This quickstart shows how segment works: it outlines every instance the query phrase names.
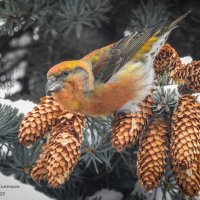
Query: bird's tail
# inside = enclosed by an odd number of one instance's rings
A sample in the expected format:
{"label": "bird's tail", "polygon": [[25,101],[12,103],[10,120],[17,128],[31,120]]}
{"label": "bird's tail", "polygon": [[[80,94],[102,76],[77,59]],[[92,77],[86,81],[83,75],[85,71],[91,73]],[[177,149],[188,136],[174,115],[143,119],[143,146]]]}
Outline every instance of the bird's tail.
{"label": "bird's tail", "polygon": [[167,25],[164,27],[162,32],[161,32],[163,35],[163,32],[170,32],[175,28],[177,27],[178,23],[184,19],[190,12],[191,14],[191,10],[189,11],[178,18],[172,22],[168,25]]}

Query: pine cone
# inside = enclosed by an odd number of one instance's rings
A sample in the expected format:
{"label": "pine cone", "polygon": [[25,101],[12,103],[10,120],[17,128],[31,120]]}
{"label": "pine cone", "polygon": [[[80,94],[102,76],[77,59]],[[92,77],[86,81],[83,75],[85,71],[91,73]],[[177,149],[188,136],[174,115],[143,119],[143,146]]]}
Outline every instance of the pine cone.
{"label": "pine cone", "polygon": [[200,61],[194,61],[190,63],[185,65],[181,65],[171,72],[170,76],[176,83],[180,84],[185,85],[187,89],[190,89],[197,93],[200,92]]}
{"label": "pine cone", "polygon": [[50,156],[47,161],[48,178],[48,182],[52,187],[56,188],[61,186],[65,181],[69,179],[70,174],[77,163],[80,156],[80,148],[82,140],[84,123],[84,117],[80,114],[73,114],[66,112],[58,119],[59,123],[52,129],[51,134],[48,141],[49,151]]}
{"label": "pine cone", "polygon": [[152,123],[146,133],[146,134],[139,145],[138,155],[137,166],[137,172],[139,180],[141,184],[147,192],[157,187],[163,176],[165,168],[168,149],[167,140],[167,127],[164,121],[160,119],[158,119]]}
{"label": "pine cone", "polygon": [[198,169],[199,158],[200,148],[200,134],[199,136],[200,130],[200,112],[199,105],[195,97],[187,94],[188,95],[182,95],[179,99],[179,103],[176,111],[172,117],[172,124],[171,143],[170,147],[171,161],[172,166],[175,177],[177,182],[183,193],[187,195],[192,197],[197,195],[200,190],[200,173]]}
{"label": "pine cone", "polygon": [[194,161],[197,162],[197,156],[200,152],[200,134],[199,136],[200,128],[200,110],[198,107],[198,103],[196,99],[196,97],[189,95],[182,95],[179,99],[178,106],[176,111],[172,117],[172,123],[171,146],[171,157],[174,170],[179,169],[189,169]]}
{"label": "pine cone", "polygon": [[165,44],[161,49],[157,55],[154,60],[154,69],[157,75],[158,74],[163,74],[165,70],[166,71],[170,71],[176,68],[176,67],[181,65],[181,61],[179,56],[175,49],[170,46],[169,44]]}
{"label": "pine cone", "polygon": [[146,125],[149,118],[152,114],[151,107],[152,103],[152,99],[150,94],[143,102],[142,101],[138,107],[139,109],[140,110],[134,113],[127,113],[121,114],[114,119],[114,123],[112,133],[112,144],[113,148],[117,149],[119,152],[124,150],[125,148],[130,146],[136,143],[138,139],[139,135],[139,134]]}
{"label": "pine cone", "polygon": [[199,165],[200,163],[193,162],[190,168],[186,170],[174,170],[175,175],[176,173],[176,178],[177,184],[178,184],[180,188],[183,193],[184,194],[190,197],[194,197],[199,195],[198,194],[200,190],[200,180]]}
{"label": "pine cone", "polygon": [[18,137],[21,144],[26,145],[26,146],[31,144],[40,138],[48,131],[51,126],[55,125],[57,117],[61,115],[62,111],[61,107],[59,105],[54,99],[55,98],[48,96],[46,96],[42,98],[40,103],[34,107],[34,109],[26,115],[22,122],[20,126]]}
{"label": "pine cone", "polygon": [[49,148],[47,143],[45,143],[42,148],[42,150],[40,154],[39,158],[36,162],[33,168],[32,167],[31,176],[32,178],[37,181],[46,180],[47,180],[47,176],[48,172],[47,167],[47,161],[49,157],[50,153],[49,155]]}

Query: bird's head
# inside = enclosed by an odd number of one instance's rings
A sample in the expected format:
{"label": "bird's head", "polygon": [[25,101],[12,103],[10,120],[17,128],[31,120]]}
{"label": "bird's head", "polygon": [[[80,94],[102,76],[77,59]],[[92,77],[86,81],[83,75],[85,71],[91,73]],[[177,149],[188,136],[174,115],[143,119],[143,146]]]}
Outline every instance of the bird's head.
{"label": "bird's head", "polygon": [[75,60],[73,61],[65,61],[58,64],[54,66],[48,71],[47,76],[46,93],[47,95],[53,93],[55,93],[59,91],[67,85],[68,85],[68,88],[73,86],[75,85],[79,85],[83,90],[83,92],[86,92],[92,90],[93,86],[93,75],[89,64],[81,60]]}

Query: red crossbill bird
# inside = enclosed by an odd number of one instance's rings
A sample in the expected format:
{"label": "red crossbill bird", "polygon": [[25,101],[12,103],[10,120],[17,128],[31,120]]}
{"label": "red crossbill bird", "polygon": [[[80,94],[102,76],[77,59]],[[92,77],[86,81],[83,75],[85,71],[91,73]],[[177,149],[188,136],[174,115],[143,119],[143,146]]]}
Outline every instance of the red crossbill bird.
{"label": "red crossbill bird", "polygon": [[76,112],[88,115],[104,115],[116,112],[133,112],[136,105],[145,98],[151,89],[154,78],[153,61],[156,55],[165,42],[169,34],[176,26],[188,13],[187,13],[168,25],[167,24],[167,19],[159,22],[153,26],[139,33],[135,33],[128,36],[115,43],[94,51],[79,60],[65,61],[55,65],[48,71],[47,76],[46,93],[50,92],[63,108],[68,110],[70,112]]}

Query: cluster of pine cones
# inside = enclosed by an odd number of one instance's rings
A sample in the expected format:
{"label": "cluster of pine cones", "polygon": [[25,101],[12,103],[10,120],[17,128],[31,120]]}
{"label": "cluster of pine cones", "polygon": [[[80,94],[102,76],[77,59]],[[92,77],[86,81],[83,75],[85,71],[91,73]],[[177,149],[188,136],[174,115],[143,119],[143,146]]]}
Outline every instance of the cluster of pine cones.
{"label": "cluster of pine cones", "polygon": [[116,118],[113,128],[113,132],[112,143],[113,147],[120,151],[135,144],[139,141],[139,148],[137,154],[137,174],[141,184],[146,191],[150,191],[158,186],[160,182],[164,177],[164,173],[166,168],[167,162],[169,160],[176,179],[177,183],[184,194],[191,197],[196,196],[200,190],[200,114],[200,103],[198,102],[196,97],[188,94],[179,96],[178,105],[170,120],[168,122],[163,116],[153,116],[152,108],[153,100],[149,95],[145,101],[141,103],[137,112],[132,114],[124,114]]}
{"label": "cluster of pine cones", "polygon": [[[171,118],[167,119],[162,115],[155,115],[152,108],[154,101],[153,97],[154,91],[148,95],[144,101],[139,104],[135,113],[126,113],[115,116],[114,118],[112,134],[112,146],[118,151],[122,151],[126,148],[139,142],[139,146],[137,164],[137,172],[139,181],[147,192],[157,187],[163,178],[167,162],[169,160],[178,185],[184,194],[192,197],[197,195],[200,190],[200,104],[195,96],[189,94],[179,95],[178,104]],[[41,101],[32,111],[27,114],[21,124],[19,132],[19,142],[24,145],[28,146],[37,140],[47,135],[47,141],[43,146],[39,157],[32,169],[31,174],[32,178],[37,181],[46,180],[53,187],[59,187],[67,180],[68,180],[73,169],[76,165],[80,156],[80,149],[83,136],[84,116],[77,113],[70,113],[61,109],[59,105],[52,97],[46,96]],[[195,92],[200,92],[200,61],[195,61],[186,65],[182,64],[180,59],[177,53],[170,45],[166,44],[155,58],[154,65],[156,74],[162,74],[167,70],[171,77],[175,82],[183,84],[189,89]]]}
{"label": "cluster of pine cones", "polygon": [[80,147],[82,142],[83,134],[84,120],[84,116],[80,114],[73,114],[66,111],[62,110],[58,103],[55,101],[53,97],[47,96],[42,98],[40,103],[30,112],[26,115],[21,124],[18,137],[19,137],[19,142],[24,145],[29,146],[34,142],[46,135],[43,134],[47,133],[47,142],[43,145],[42,150],[39,157],[31,171],[31,175],[33,179],[39,181],[43,180],[47,180],[50,185],[55,188],[61,186],[69,178],[71,173],[76,165],[80,156]]}

